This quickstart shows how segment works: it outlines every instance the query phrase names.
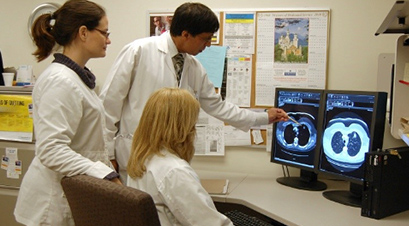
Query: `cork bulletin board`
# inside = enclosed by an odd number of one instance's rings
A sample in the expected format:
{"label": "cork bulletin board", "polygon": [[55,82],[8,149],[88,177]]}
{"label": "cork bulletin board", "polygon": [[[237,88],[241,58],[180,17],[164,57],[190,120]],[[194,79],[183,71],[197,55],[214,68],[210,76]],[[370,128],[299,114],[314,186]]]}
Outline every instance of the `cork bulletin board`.
{"label": "cork bulletin board", "polygon": [[[211,41],[213,46],[227,46],[225,77],[223,87],[217,88],[217,92],[225,92],[225,99],[243,108],[258,109],[266,109],[274,106],[275,90],[278,87],[319,89],[325,89],[327,85],[327,76],[328,54],[330,23],[330,9],[267,9],[236,11],[234,10],[214,10],[220,21],[220,29]],[[149,16],[149,35],[153,34],[153,17],[161,15],[163,20],[172,15],[170,11],[150,11]],[[267,145],[267,131],[263,127],[260,131],[264,141],[258,145]]]}

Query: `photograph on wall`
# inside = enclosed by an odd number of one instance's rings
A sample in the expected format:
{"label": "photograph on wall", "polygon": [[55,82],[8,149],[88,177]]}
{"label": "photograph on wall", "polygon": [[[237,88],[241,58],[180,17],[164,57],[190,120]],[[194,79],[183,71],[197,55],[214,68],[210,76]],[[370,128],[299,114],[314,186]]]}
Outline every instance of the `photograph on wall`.
{"label": "photograph on wall", "polygon": [[274,62],[279,63],[308,63],[308,42],[309,18],[275,18],[275,37]]}
{"label": "photograph on wall", "polygon": [[[147,25],[148,30],[147,34],[150,36],[158,36],[169,30],[172,22],[173,16],[173,11],[171,12],[159,12],[155,11],[157,12],[151,12],[147,15],[149,15],[148,22],[148,27]],[[219,44],[219,34],[220,28],[218,31],[214,33],[211,40],[211,44],[214,45]],[[215,12],[216,15],[220,23],[220,12]]]}
{"label": "photograph on wall", "polygon": [[169,30],[172,22],[173,17],[173,13],[151,13],[153,14],[149,14],[149,36],[158,36]]}

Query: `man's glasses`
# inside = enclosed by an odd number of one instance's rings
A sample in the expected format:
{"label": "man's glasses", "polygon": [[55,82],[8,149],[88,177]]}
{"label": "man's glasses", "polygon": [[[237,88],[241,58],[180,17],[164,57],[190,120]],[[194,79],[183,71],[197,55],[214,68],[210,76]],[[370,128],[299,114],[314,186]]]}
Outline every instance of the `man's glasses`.
{"label": "man's glasses", "polygon": [[105,31],[95,28],[94,29],[99,32],[104,36],[107,38],[109,38],[110,32],[109,31]]}

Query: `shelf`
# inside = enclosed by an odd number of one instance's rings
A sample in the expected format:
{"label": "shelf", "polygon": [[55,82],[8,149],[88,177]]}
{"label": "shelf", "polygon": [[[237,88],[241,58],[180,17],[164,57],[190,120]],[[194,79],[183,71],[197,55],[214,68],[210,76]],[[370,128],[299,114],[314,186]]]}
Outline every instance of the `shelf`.
{"label": "shelf", "polygon": [[401,33],[408,34],[409,32],[409,25],[406,20],[406,18],[409,14],[409,0],[401,0],[395,2],[392,8],[378,29],[375,34],[376,36],[383,33]]}

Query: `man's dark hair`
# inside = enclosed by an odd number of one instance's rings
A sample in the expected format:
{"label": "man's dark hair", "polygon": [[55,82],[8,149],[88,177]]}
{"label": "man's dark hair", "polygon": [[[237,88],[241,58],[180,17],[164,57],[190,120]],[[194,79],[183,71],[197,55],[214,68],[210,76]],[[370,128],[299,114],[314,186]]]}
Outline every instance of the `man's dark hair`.
{"label": "man's dark hair", "polygon": [[172,36],[180,36],[185,29],[188,32],[193,36],[206,32],[207,33],[215,33],[219,28],[219,22],[216,15],[211,9],[204,5],[200,3],[193,3],[189,2],[183,4],[176,9],[174,13],[172,23],[170,28],[170,32]]}

